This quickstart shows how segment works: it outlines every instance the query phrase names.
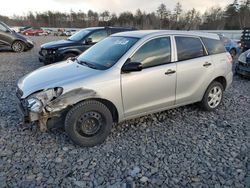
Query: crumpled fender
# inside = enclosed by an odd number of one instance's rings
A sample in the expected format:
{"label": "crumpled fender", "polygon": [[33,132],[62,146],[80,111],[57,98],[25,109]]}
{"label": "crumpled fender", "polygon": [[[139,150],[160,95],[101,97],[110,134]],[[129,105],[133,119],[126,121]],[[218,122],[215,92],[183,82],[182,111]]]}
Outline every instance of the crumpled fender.
{"label": "crumpled fender", "polygon": [[[48,110],[51,112],[57,112],[62,110],[83,100],[91,97],[95,97],[97,96],[95,91],[94,90],[79,88],[77,89],[75,89],[63,94],[54,100],[47,104],[47,109]],[[51,108],[51,110],[48,109],[49,108]]]}

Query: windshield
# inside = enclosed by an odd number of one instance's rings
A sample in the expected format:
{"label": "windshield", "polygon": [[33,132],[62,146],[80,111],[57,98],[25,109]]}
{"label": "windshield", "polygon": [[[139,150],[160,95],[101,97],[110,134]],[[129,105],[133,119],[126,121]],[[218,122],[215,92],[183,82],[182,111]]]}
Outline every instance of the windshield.
{"label": "windshield", "polygon": [[79,41],[83,39],[85,36],[86,38],[86,34],[87,36],[90,32],[91,31],[84,29],[86,30],[81,30],[70,37],[69,36],[68,40],[77,41]]}
{"label": "windshield", "polygon": [[78,61],[93,65],[94,67],[98,69],[103,70],[107,69],[114,65],[138,40],[138,38],[124,37],[108,37],[95,45],[86,51],[81,55],[79,56]]}

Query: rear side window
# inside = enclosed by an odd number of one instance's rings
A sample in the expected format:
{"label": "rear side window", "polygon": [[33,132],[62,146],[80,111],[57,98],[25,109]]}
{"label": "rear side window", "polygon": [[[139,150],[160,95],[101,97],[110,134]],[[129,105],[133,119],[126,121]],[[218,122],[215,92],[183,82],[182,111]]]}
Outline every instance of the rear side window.
{"label": "rear side window", "polygon": [[5,32],[8,30],[1,24],[0,25],[0,31]]}
{"label": "rear side window", "polygon": [[161,38],[153,39],[146,43],[132,56],[131,61],[132,62],[139,62],[141,63],[143,68],[147,68],[162,65],[171,62],[171,45],[170,38],[168,37],[165,37]]}
{"label": "rear side window", "polygon": [[100,41],[108,36],[108,34],[106,30],[100,30],[98,31],[97,31],[90,35],[89,38],[91,38],[93,43],[96,43]]}
{"label": "rear side window", "polygon": [[207,50],[210,55],[222,53],[226,52],[225,48],[222,42],[222,41],[214,39],[204,38],[202,38],[202,40],[204,44],[205,45]]}
{"label": "rear side window", "polygon": [[190,37],[186,37],[176,36],[175,38],[177,47],[178,61],[181,61],[196,58],[201,57],[205,55],[206,55],[204,48],[199,38]]}

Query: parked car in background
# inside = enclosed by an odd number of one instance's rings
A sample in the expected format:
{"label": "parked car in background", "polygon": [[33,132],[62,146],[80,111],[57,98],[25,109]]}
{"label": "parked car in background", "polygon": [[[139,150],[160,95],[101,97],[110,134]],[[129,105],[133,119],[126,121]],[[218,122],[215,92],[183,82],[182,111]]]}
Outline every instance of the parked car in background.
{"label": "parked car in background", "polygon": [[48,35],[48,32],[47,32],[41,28],[30,28],[21,32],[23,35],[30,36],[35,36]]}
{"label": "parked car in background", "polygon": [[222,42],[223,42],[226,49],[231,55],[234,59],[241,51],[241,47],[239,43],[226,37],[222,35],[219,35]]}
{"label": "parked car in background", "polygon": [[238,64],[237,62],[236,66],[235,70],[236,74],[248,77],[250,78],[250,50],[248,50],[246,51],[240,55],[238,59]]}
{"label": "parked car in background", "polygon": [[133,28],[111,27],[91,27],[93,28],[89,28],[83,29],[73,35],[65,40],[55,41],[51,42],[41,45],[41,49],[39,52],[39,56],[40,54],[39,60],[45,64],[48,64],[68,59],[68,58],[77,56],[98,42],[112,34],[120,32],[136,30]]}
{"label": "parked car in background", "polygon": [[[106,38],[90,48],[79,56],[60,63],[43,67],[25,76],[19,80],[17,94],[20,100],[19,107],[23,113],[24,119],[28,122],[39,122],[40,129],[44,131],[53,126],[58,122],[65,123],[65,129],[70,138],[76,143],[82,146],[92,146],[102,143],[110,133],[112,126],[118,122],[169,109],[193,103],[199,102],[204,109],[209,111],[217,109],[223,100],[223,92],[232,84],[232,59],[230,55],[225,49],[217,34],[200,33],[184,31],[132,31],[118,33]],[[96,32],[97,28],[79,31],[75,38],[86,36],[96,39],[90,32]],[[104,35],[98,32],[98,39],[106,37],[107,33]],[[103,34],[105,28],[98,28]]]}
{"label": "parked car in background", "polygon": [[65,31],[65,29],[61,28],[59,28],[55,33],[54,31],[54,36],[66,36]]}
{"label": "parked car in background", "polygon": [[242,31],[241,43],[241,47],[243,52],[248,50],[249,48],[250,50],[250,28],[244,28],[243,33]]}
{"label": "parked car in background", "polygon": [[2,22],[0,22],[0,47],[10,47],[15,52],[20,52],[31,49],[34,45],[32,41],[26,38],[13,30],[11,30],[11,28]]}
{"label": "parked car in background", "polygon": [[20,27],[18,33],[22,33],[22,32],[31,28],[33,27],[30,26],[26,26],[24,27]]}
{"label": "parked car in background", "polygon": [[70,36],[74,35],[77,31],[78,30],[69,30],[65,32],[65,34],[66,36]]}
{"label": "parked car in background", "polygon": [[42,30],[44,30],[44,34],[45,32],[48,36],[49,35],[54,32],[52,29],[46,29],[48,28]]}

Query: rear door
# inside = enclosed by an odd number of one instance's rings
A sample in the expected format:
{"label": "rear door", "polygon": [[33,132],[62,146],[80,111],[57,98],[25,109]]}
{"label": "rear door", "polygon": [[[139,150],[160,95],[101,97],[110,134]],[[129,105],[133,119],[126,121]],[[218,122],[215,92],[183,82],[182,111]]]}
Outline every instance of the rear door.
{"label": "rear door", "polygon": [[208,85],[213,77],[214,65],[211,58],[208,54],[200,38],[198,37],[179,36],[175,36],[176,47],[177,53],[177,79],[176,100],[176,104],[180,105],[181,104],[185,104],[189,103],[196,102],[202,99],[204,93]]}

